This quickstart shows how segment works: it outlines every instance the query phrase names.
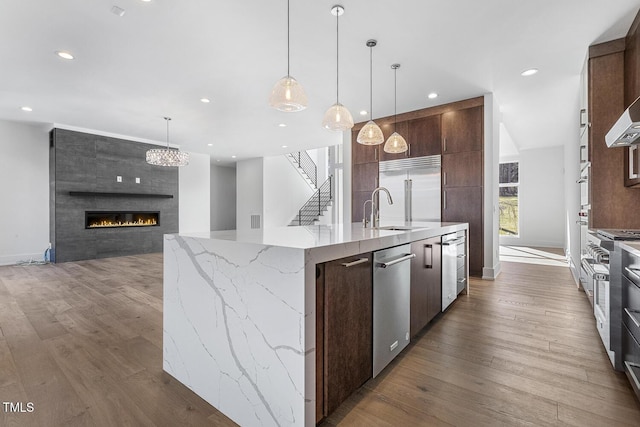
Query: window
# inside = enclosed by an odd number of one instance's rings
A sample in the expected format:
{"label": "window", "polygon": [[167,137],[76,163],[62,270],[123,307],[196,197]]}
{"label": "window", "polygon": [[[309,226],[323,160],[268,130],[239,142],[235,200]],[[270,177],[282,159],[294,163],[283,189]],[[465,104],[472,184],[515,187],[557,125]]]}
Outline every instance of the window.
{"label": "window", "polygon": [[519,177],[519,162],[510,162],[499,164],[499,208],[500,212],[499,221],[499,234],[507,236],[515,236],[519,235],[519,217],[518,213],[519,209],[518,195]]}

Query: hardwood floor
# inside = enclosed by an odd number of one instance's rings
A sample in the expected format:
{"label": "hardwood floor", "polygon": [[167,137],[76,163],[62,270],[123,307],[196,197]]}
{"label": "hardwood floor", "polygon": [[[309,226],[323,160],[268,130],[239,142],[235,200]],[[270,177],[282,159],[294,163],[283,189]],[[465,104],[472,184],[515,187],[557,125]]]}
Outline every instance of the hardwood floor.
{"label": "hardwood floor", "polygon": [[162,371],[162,254],[147,255],[38,266],[0,267],[0,397],[2,401],[33,403],[34,412],[9,413],[0,406],[0,426],[214,426],[235,425],[211,406],[174,379]]}
{"label": "hardwood floor", "polygon": [[[585,294],[577,290],[567,268],[503,262],[503,272],[496,281],[471,280],[471,296],[462,296],[446,313],[435,320],[379,377],[367,383],[323,423],[327,426],[431,426],[448,425],[469,426],[558,425],[593,426],[640,425],[640,409],[623,374],[613,372],[600,342]],[[11,413],[0,407],[0,426],[225,426],[233,423],[162,370],[162,254],[155,254],[50,265],[0,267],[0,399],[4,402],[33,402],[34,412]]]}
{"label": "hardwood floor", "polygon": [[471,426],[559,425],[592,426],[640,425],[640,407],[624,375],[612,369],[596,330],[592,309],[584,293],[576,288],[567,267],[506,262],[496,282],[471,278],[469,296],[462,295],[447,312],[436,318],[380,376],[368,382],[324,422],[324,426],[440,426],[444,425]]}

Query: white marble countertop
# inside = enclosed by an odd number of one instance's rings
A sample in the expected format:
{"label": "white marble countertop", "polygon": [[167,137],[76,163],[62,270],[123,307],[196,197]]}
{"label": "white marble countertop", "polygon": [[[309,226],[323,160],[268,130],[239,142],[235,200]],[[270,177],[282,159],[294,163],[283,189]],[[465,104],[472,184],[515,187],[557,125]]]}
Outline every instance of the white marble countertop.
{"label": "white marble countertop", "polygon": [[[361,223],[319,225],[309,226],[290,226],[253,230],[238,230],[216,231],[205,233],[181,233],[180,236],[245,243],[300,249],[311,249],[355,243],[377,242],[374,246],[385,245],[392,246],[466,229],[468,228],[468,223],[446,222],[431,222],[391,223],[382,221],[380,228],[364,228]],[[381,229],[388,226],[411,227],[407,230],[389,230]]]}

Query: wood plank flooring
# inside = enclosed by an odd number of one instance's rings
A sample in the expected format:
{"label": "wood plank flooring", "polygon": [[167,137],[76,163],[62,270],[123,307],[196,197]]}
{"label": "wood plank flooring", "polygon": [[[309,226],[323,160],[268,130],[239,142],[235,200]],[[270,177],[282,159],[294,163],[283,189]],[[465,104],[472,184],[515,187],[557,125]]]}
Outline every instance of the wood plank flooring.
{"label": "wood plank flooring", "polygon": [[368,382],[324,422],[323,426],[517,426],[521,425],[586,426],[640,426],[640,408],[623,373],[613,371],[596,330],[592,308],[583,292],[576,288],[568,267],[505,262],[502,273],[495,282],[471,278],[469,296],[462,295],[447,312],[436,318],[380,376]]}
{"label": "wood plank flooring", "polygon": [[[600,343],[589,304],[584,294],[577,290],[567,268],[503,262],[503,272],[495,282],[471,279],[471,296],[462,296],[445,314],[436,319],[382,375],[367,383],[322,424],[326,426],[487,426],[552,425],[592,426],[640,425],[640,409],[623,374],[613,371]],[[232,422],[162,370],[162,254],[145,255],[51,265],[0,267],[0,400],[4,402],[34,402],[34,412],[9,413],[0,405],[0,426],[233,426]]]}

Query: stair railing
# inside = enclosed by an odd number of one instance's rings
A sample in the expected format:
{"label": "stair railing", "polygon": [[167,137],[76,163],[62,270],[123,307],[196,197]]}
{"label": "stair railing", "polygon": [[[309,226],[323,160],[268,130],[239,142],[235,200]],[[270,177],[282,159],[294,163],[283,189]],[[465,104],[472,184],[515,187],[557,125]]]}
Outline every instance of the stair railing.
{"label": "stair railing", "polygon": [[298,225],[307,225],[311,224],[322,214],[324,210],[332,200],[333,196],[332,176],[329,177],[302,207],[298,213]]}
{"label": "stair railing", "polygon": [[302,151],[295,153],[291,153],[292,159],[297,163],[299,168],[302,169],[307,176],[312,181],[314,188],[318,188],[318,170],[317,166],[313,160],[306,151]]}

